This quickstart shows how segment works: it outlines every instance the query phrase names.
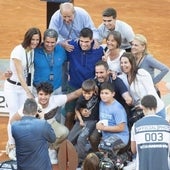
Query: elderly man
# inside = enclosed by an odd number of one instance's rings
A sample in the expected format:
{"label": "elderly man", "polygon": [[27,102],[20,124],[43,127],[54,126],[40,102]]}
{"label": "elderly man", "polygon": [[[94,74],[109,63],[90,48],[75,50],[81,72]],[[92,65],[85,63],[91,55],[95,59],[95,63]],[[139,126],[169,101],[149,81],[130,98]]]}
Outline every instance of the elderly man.
{"label": "elderly man", "polygon": [[91,29],[93,31],[94,35],[94,39],[98,39],[98,34],[93,22],[89,14],[83,9],[79,7],[74,7],[72,3],[70,3],[66,2],[68,3],[63,3],[60,5],[60,9],[55,12],[52,17],[49,26],[49,28],[55,29],[58,32],[59,36],[58,40],[67,51],[72,51],[74,47],[73,46],[68,44],[67,41],[67,40],[72,39],[77,39],[79,36],[80,31],[85,27],[87,27]]}

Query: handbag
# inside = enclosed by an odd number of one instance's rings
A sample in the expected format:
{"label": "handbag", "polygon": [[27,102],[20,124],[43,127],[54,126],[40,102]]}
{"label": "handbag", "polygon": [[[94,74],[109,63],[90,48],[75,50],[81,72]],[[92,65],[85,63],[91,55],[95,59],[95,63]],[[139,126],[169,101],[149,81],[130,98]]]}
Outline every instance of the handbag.
{"label": "handbag", "polygon": [[158,87],[156,86],[154,86],[157,93],[160,98],[161,98],[161,93]]}
{"label": "handbag", "polygon": [[138,107],[133,107],[130,112],[131,112],[128,123],[129,128],[131,129],[131,128],[135,122],[145,116],[144,115],[144,114],[142,109]]}

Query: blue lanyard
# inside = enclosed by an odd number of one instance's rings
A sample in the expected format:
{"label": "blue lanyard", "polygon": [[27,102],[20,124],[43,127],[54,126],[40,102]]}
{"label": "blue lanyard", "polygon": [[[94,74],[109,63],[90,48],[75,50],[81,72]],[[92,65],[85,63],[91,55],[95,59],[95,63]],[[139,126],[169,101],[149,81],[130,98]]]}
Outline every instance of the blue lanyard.
{"label": "blue lanyard", "polygon": [[49,54],[44,51],[46,62],[47,62],[49,66],[51,71],[53,70],[54,64],[54,52],[53,52]]}

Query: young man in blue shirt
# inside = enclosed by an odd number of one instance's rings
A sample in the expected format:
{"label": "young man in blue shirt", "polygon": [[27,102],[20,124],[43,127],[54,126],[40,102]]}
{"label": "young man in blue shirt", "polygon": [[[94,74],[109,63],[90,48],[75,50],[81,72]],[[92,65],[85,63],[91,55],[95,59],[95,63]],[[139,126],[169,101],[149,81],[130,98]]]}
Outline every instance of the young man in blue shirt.
{"label": "young man in blue shirt", "polygon": [[[70,45],[74,46],[74,47],[73,51],[69,52],[67,52],[67,58],[69,65],[69,71],[68,69],[69,78],[67,91],[70,92],[80,88],[83,82],[84,81],[91,78],[92,80],[95,76],[95,66],[96,62],[102,59],[103,53],[103,47],[95,48],[94,47],[93,31],[89,28],[83,28],[80,32],[79,39],[77,40],[73,40],[69,41]],[[66,114],[66,126],[70,129],[71,129],[74,121],[74,117],[75,113],[74,114],[75,102],[70,102],[72,103],[67,103],[65,108]]]}

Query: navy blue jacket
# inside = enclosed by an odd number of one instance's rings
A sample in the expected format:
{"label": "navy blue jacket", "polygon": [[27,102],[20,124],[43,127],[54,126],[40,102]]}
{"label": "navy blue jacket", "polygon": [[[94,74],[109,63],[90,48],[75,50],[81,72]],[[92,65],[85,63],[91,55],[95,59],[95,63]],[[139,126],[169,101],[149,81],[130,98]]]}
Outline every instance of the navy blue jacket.
{"label": "navy blue jacket", "polygon": [[71,52],[67,52],[67,55],[69,63],[69,72],[70,78],[69,85],[77,89],[81,87],[83,81],[92,78],[92,80],[95,76],[95,66],[96,62],[102,59],[103,53],[103,48],[101,47],[97,48],[99,49],[95,49],[93,48],[94,42],[92,42],[92,44],[91,48],[87,51],[83,51],[80,46],[79,43],[80,42],[76,40],[72,40],[68,43],[74,46],[74,50]]}

